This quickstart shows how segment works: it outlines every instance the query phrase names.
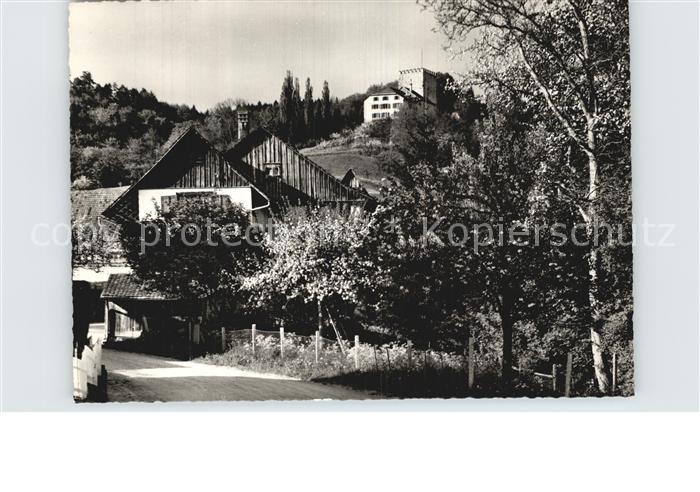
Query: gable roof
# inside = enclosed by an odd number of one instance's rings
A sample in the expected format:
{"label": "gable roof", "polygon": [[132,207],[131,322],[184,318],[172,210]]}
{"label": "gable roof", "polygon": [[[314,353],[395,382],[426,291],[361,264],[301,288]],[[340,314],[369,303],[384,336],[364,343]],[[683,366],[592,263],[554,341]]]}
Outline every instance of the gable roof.
{"label": "gable roof", "polygon": [[356,176],[352,168],[349,168],[341,181],[344,185],[349,186],[352,181]]}
{"label": "gable roof", "polygon": [[161,292],[148,286],[145,282],[135,275],[130,273],[122,273],[116,274],[112,273],[109,277],[101,294],[101,299],[121,299],[144,300],[177,300],[177,296]]}
{"label": "gable roof", "polygon": [[248,179],[235,170],[234,166],[201,135],[193,126],[189,125],[176,138],[170,137],[171,144],[153,166],[138,180],[128,188],[104,210],[103,214],[107,217],[117,220],[126,221],[134,220],[134,209],[138,207],[138,191],[156,183],[159,178],[169,175],[172,181],[173,176],[180,177],[188,171],[187,167],[191,162],[176,161],[178,149],[184,146],[187,141],[206,147],[207,151],[212,153],[226,163],[225,176],[208,176],[208,180],[224,180],[226,185],[214,187],[249,186],[262,196],[269,206],[269,198]]}
{"label": "gable roof", "polygon": [[105,209],[129,188],[128,186],[120,186],[122,187],[100,188],[85,190],[71,190],[71,217],[74,222],[76,219],[95,220],[100,217]]}

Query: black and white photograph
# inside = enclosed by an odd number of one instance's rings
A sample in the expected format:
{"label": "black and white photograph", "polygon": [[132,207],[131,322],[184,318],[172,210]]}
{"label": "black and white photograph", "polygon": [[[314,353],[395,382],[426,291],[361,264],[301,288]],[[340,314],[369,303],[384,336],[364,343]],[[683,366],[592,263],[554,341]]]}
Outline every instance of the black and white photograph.
{"label": "black and white photograph", "polygon": [[414,2],[78,2],[69,4],[70,150],[73,328],[73,399],[77,403],[230,401],[630,397],[634,395],[632,242],[665,241],[664,224],[632,225],[629,6],[625,0],[421,0]]}
{"label": "black and white photograph", "polygon": [[700,455],[700,0],[0,0],[0,483],[4,490],[102,489],[120,491],[264,490],[347,491],[583,491],[697,490]]}

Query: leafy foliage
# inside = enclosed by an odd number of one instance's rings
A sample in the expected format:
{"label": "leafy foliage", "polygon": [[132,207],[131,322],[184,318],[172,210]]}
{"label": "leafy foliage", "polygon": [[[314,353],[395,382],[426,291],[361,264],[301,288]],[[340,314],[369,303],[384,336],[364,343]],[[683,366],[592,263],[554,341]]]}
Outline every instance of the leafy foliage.
{"label": "leafy foliage", "polygon": [[329,208],[291,209],[264,239],[262,246],[268,260],[259,271],[245,279],[244,286],[249,292],[252,307],[270,309],[282,316],[286,311],[299,302],[315,307],[320,303],[336,312],[349,309],[358,303],[358,292],[361,286],[370,285],[372,276],[371,263],[358,253],[367,232],[367,224],[362,215],[341,213]]}
{"label": "leafy foliage", "polygon": [[231,308],[235,307],[237,293],[242,277],[257,269],[260,250],[255,246],[260,241],[258,228],[251,226],[247,213],[238,205],[223,206],[207,198],[189,198],[176,202],[166,211],[159,209],[157,214],[128,229],[127,233],[122,236],[127,259],[133,270],[140,278],[150,283],[156,290],[173,294],[187,300],[216,299]]}

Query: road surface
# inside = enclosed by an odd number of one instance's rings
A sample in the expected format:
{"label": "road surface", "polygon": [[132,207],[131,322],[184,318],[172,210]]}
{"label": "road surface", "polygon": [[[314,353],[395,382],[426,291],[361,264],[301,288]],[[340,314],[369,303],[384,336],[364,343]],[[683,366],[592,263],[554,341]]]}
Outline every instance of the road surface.
{"label": "road surface", "polygon": [[245,371],[236,368],[182,361],[155,356],[108,349],[104,349],[102,355],[103,363],[108,371],[108,383],[107,387],[108,401],[121,402],[139,401],[143,402],[166,401],[217,401],[306,400],[327,399],[342,400],[375,398],[372,394],[354,390],[344,387],[297,380],[283,376]]}

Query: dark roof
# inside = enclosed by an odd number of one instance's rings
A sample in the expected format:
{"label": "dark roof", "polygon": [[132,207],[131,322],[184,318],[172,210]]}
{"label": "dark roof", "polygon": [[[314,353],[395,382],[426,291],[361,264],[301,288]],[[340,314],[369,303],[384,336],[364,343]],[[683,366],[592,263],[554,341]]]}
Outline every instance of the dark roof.
{"label": "dark roof", "polygon": [[110,274],[100,298],[107,299],[123,299],[146,300],[176,300],[177,296],[161,292],[146,285],[146,283],[139,279],[135,274]]}
{"label": "dark roof", "polygon": [[396,91],[395,87],[390,87],[370,94],[369,93],[367,97],[379,96],[382,95],[393,95]]}
{"label": "dark roof", "polygon": [[80,219],[93,220],[98,218],[106,208],[128,189],[128,185],[123,187],[101,188],[86,190],[71,190],[71,216],[73,221]]}
{"label": "dark roof", "polygon": [[349,186],[351,182],[356,176],[352,168],[350,168],[345,174],[341,181],[344,185]]}

